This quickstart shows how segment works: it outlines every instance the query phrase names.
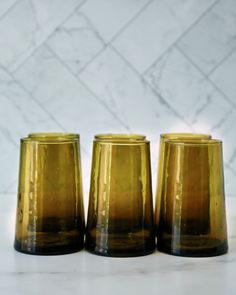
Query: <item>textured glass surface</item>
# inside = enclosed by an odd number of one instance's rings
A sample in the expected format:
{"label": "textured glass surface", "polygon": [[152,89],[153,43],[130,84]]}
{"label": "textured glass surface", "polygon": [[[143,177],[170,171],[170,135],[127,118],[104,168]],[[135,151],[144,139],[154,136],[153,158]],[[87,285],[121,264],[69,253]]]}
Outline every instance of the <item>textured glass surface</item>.
{"label": "textured glass surface", "polygon": [[177,140],[169,140],[165,141],[165,145],[163,167],[163,175],[161,191],[161,197],[160,216],[158,230],[157,248],[161,251],[171,254],[186,256],[211,256],[223,254],[227,252],[227,233],[225,209],[224,184],[222,150],[222,144],[220,141],[211,139],[207,140],[186,140],[181,141]]}
{"label": "textured glass surface", "polygon": [[84,215],[82,193],[79,136],[75,134],[53,133],[34,133],[21,140],[21,146],[20,167],[17,210],[16,223],[15,249],[22,252],[33,254],[60,254],[74,252],[79,250],[83,247],[84,233]]}
{"label": "textured glass surface", "polygon": [[91,174],[91,180],[86,242],[86,249],[96,254],[111,256],[135,256],[144,255],[153,252],[155,247],[155,238],[153,222],[153,212],[150,163],[150,150],[149,143],[144,136],[138,135],[114,134],[103,135],[95,136],[93,148],[93,156]]}
{"label": "textured glass surface", "polygon": [[158,173],[157,186],[156,192],[155,213],[155,221],[156,231],[158,228],[159,221],[159,217],[161,198],[162,181],[163,177],[163,167],[165,147],[165,141],[170,139],[182,141],[190,139],[194,140],[209,139],[211,138],[211,135],[206,134],[190,133],[168,133],[164,134],[160,134],[159,153]]}

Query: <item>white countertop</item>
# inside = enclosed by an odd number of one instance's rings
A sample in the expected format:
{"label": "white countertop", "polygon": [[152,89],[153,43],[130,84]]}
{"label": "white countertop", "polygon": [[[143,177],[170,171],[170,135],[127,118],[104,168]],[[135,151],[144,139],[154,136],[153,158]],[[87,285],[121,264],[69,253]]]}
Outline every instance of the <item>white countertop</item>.
{"label": "white countertop", "polygon": [[106,258],[90,254],[84,251],[72,254],[57,256],[35,256],[22,254],[14,251],[13,246],[15,215],[15,204],[16,196],[10,195],[0,195],[0,295],[28,294],[33,295],[53,294],[57,295],[66,294],[110,294],[138,294],[173,295],[184,294],[212,294],[217,295],[236,294],[236,197],[227,198],[228,231],[229,237],[229,253],[225,255],[211,258],[185,258],[167,255],[157,252],[151,255],[135,258]]}

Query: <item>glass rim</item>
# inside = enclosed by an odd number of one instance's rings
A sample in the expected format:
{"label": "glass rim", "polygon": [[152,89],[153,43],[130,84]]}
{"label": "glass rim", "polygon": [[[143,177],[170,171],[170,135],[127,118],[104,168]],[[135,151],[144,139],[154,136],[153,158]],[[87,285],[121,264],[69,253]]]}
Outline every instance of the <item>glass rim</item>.
{"label": "glass rim", "polygon": [[186,139],[182,140],[174,139],[169,139],[164,142],[169,145],[182,146],[204,146],[221,145],[222,143],[222,141],[218,139],[213,139],[209,138],[211,139]]}
{"label": "glass rim", "polygon": [[211,139],[211,135],[210,134],[200,133],[191,133],[185,132],[187,133],[164,133],[160,135],[161,138],[165,140],[186,140],[191,139],[195,140],[200,139]]}
{"label": "glass rim", "polygon": [[28,136],[24,138],[21,138],[21,141],[26,142],[35,142],[44,144],[45,143],[52,143],[56,144],[63,143],[67,143],[72,142],[79,141],[80,137],[80,135],[78,134],[62,132],[36,132],[28,134]]}
{"label": "glass rim", "polygon": [[107,133],[105,134],[98,134],[94,136],[94,141],[97,142],[101,143],[120,144],[141,144],[149,142],[149,141],[146,140],[146,136],[144,135],[138,134],[112,133]]}

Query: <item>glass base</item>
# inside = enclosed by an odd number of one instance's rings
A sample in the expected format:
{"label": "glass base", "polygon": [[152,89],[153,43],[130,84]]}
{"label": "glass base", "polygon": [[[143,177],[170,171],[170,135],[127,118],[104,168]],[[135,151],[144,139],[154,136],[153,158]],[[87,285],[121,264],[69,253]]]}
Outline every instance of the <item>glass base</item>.
{"label": "glass base", "polygon": [[14,247],[16,251],[27,254],[38,255],[59,255],[72,253],[77,252],[83,249],[84,243],[82,239],[77,237],[72,238],[71,237],[69,241],[68,238],[63,241],[59,240],[59,241],[55,240],[51,235],[48,239],[44,236],[44,237],[43,241],[42,239],[37,240],[36,239],[37,243],[36,245],[35,239],[23,239],[20,243],[16,238],[15,240]]}
{"label": "glass base", "polygon": [[125,252],[118,252],[108,251],[103,249],[97,250],[92,250],[85,248],[88,252],[95,255],[109,257],[120,258],[137,257],[144,256],[152,254],[155,250],[155,247],[153,250],[142,252],[144,251],[136,252],[132,251],[124,253]]}
{"label": "glass base", "polygon": [[177,256],[192,257],[206,257],[217,256],[225,254],[228,252],[228,245],[227,241],[222,242],[221,240],[217,239],[208,238],[200,237],[202,238],[197,237],[199,238],[194,237],[196,238],[181,239],[181,244],[176,244],[170,239],[165,239],[157,242],[157,249],[161,252],[168,254]]}
{"label": "glass base", "polygon": [[144,256],[153,253],[155,250],[155,237],[148,238],[150,239],[144,238],[140,238],[137,233],[132,235],[122,234],[110,234],[106,235],[102,234],[96,237],[90,238],[87,237],[85,245],[85,249],[91,253],[98,255],[112,257],[129,257]]}

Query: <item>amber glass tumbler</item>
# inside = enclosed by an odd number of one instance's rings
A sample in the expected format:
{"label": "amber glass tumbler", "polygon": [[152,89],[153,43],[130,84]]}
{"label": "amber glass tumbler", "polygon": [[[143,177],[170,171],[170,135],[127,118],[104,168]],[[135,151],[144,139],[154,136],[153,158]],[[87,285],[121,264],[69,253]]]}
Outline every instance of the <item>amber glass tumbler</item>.
{"label": "amber glass tumbler", "polygon": [[226,253],[228,248],[227,239],[227,231],[225,209],[224,186],[222,146],[221,141],[210,139],[208,140],[186,140],[182,141],[174,140],[167,140],[165,144],[162,187],[161,194],[161,201],[160,218],[158,232],[157,247],[160,251],[174,255],[200,257],[220,255]]}
{"label": "amber glass tumbler", "polygon": [[49,255],[70,253],[75,252],[83,248],[84,238],[84,212],[83,207],[80,156],[79,135],[62,133],[34,133],[25,138],[21,139],[20,170],[19,176],[18,199],[16,220],[15,249],[20,252],[41,255]]}
{"label": "amber glass tumbler", "polygon": [[164,154],[165,150],[165,141],[168,140],[177,140],[181,141],[188,140],[195,140],[210,139],[211,135],[206,134],[192,133],[168,133],[164,134],[160,134],[159,155],[158,171],[157,186],[156,192],[155,213],[154,222],[155,220],[156,233],[158,230],[159,218],[161,199],[162,181],[163,177],[163,164],[165,156]]}
{"label": "amber glass tumbler", "polygon": [[93,154],[91,174],[91,180],[89,206],[85,247],[89,251],[95,254],[110,256],[124,257],[145,255],[154,251],[155,247],[155,238],[153,218],[153,208],[151,183],[150,150],[149,141],[146,140],[145,136],[139,135],[113,134],[96,135],[93,146]]}

